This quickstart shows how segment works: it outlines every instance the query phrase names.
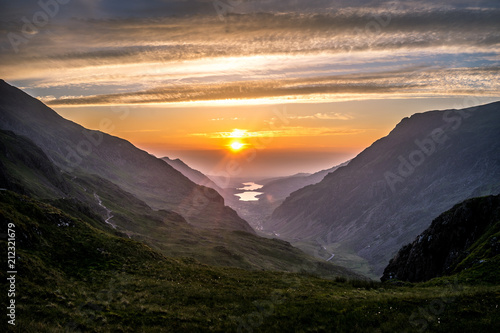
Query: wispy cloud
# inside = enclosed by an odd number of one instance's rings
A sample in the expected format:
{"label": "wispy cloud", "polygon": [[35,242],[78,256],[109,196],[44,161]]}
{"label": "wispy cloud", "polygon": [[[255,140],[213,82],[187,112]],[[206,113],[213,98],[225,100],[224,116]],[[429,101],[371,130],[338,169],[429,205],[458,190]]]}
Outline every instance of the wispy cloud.
{"label": "wispy cloud", "polygon": [[[92,105],[154,103],[184,103],[206,101],[280,99],[284,102],[305,100],[314,101],[342,98],[370,98],[374,95],[442,95],[465,94],[499,95],[500,37],[500,11],[497,1],[478,1],[473,9],[463,1],[412,2],[332,1],[291,2],[283,1],[244,1],[238,10],[243,14],[227,14],[222,22],[215,14],[198,16],[202,9],[213,8],[211,1],[153,1],[148,9],[130,2],[94,2],[83,12],[96,14],[76,19],[54,20],[14,54],[9,39],[0,40],[1,77],[28,86],[51,105]],[[4,38],[10,32],[20,33],[22,21],[3,20],[0,29]],[[154,14],[155,8],[174,13],[187,12],[187,16],[161,18]],[[122,18],[116,13],[127,12],[137,7],[137,14]],[[329,119],[332,115],[320,115],[316,118]],[[83,2],[77,0],[74,7],[83,6]]]}
{"label": "wispy cloud", "polygon": [[[70,98],[66,97],[45,101],[50,105],[91,105],[173,103],[220,100],[258,99],[275,98],[280,97],[292,100],[294,96],[306,97],[313,101],[318,94],[321,101],[328,95],[333,99],[337,96],[348,94],[353,96],[364,95],[368,98],[375,94],[398,95],[414,94],[431,95],[450,94],[477,94],[492,95],[500,93],[500,83],[499,79],[500,67],[490,67],[488,68],[448,69],[406,70],[374,73],[368,74],[355,74],[334,76],[276,80],[242,81],[212,84],[171,85],[148,90],[115,94],[109,94]],[[349,119],[346,115],[317,113],[314,117],[321,119]]]}
{"label": "wispy cloud", "polygon": [[289,115],[288,118],[291,119],[297,119],[301,120],[302,119],[309,119],[330,120],[349,120],[353,119],[353,116],[347,114],[337,113],[331,112],[333,113],[317,113],[313,115],[305,115],[301,116],[295,115]]}
{"label": "wispy cloud", "polygon": [[[351,135],[365,132],[365,129],[345,128],[315,127],[289,126],[285,126],[277,130],[251,131],[244,131],[244,135],[239,137],[245,139],[268,137],[293,137],[316,136],[346,135]],[[190,136],[198,136],[213,139],[225,139],[232,138],[232,132],[214,132],[210,133],[194,133]]]}

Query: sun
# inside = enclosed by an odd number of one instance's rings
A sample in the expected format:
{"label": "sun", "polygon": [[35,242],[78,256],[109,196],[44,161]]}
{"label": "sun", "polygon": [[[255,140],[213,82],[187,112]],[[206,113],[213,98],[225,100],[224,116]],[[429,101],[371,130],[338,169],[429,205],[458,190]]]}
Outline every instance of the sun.
{"label": "sun", "polygon": [[245,147],[245,144],[242,143],[238,141],[233,141],[229,146],[231,150],[235,152],[239,151]]}

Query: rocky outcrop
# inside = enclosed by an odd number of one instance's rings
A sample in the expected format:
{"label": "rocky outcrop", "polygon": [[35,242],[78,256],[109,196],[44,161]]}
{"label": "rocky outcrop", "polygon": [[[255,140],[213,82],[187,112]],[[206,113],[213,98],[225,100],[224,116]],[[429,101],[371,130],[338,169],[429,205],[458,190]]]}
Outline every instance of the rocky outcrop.
{"label": "rocky outcrop", "polygon": [[[483,235],[496,226],[500,220],[500,195],[466,200],[436,218],[428,229],[416,237],[412,243],[404,246],[390,262],[384,271],[381,281],[385,281],[393,279],[414,282],[426,281],[432,278],[458,272],[476,263],[487,260],[500,254],[500,240],[495,237],[494,232],[486,239],[482,239]],[[481,244],[477,244],[476,251],[478,246],[487,248],[482,257],[477,257],[468,265],[460,265],[472,252],[473,245],[481,240]]]}

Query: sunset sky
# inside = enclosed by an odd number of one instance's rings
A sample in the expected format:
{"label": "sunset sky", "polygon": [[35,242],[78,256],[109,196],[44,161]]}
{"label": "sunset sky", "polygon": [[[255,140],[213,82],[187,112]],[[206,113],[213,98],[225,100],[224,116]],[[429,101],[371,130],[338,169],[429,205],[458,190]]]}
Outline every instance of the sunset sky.
{"label": "sunset sky", "polygon": [[[217,173],[229,159],[236,159],[243,166],[239,176],[271,176],[315,171],[333,166],[353,157],[377,139],[386,135],[404,117],[431,109],[458,108],[500,100],[500,2],[495,0],[473,1],[380,1],[358,0],[323,1],[233,0],[121,0],[68,0],[10,1],[0,0],[0,77],[41,100],[65,117],[93,129],[100,129],[125,139],[157,156],[179,157],[192,166],[210,174]],[[234,152],[229,145],[239,141],[242,149]]]}

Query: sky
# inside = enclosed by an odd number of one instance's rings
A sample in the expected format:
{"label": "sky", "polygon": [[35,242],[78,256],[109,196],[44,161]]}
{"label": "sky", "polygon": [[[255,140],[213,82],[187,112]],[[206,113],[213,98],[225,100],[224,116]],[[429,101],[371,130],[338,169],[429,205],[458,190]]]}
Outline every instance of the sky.
{"label": "sky", "polygon": [[[407,1],[343,0],[337,1],[213,0],[70,0],[10,1],[0,0],[0,77],[41,100],[63,116],[85,126],[125,138],[140,148],[160,157],[180,158],[190,165],[208,174],[230,173],[240,177],[275,176],[326,169],[353,157],[376,140],[386,135],[404,117],[427,110],[465,107],[500,100],[500,2],[496,0]],[[237,141],[239,150],[231,147]]]}

